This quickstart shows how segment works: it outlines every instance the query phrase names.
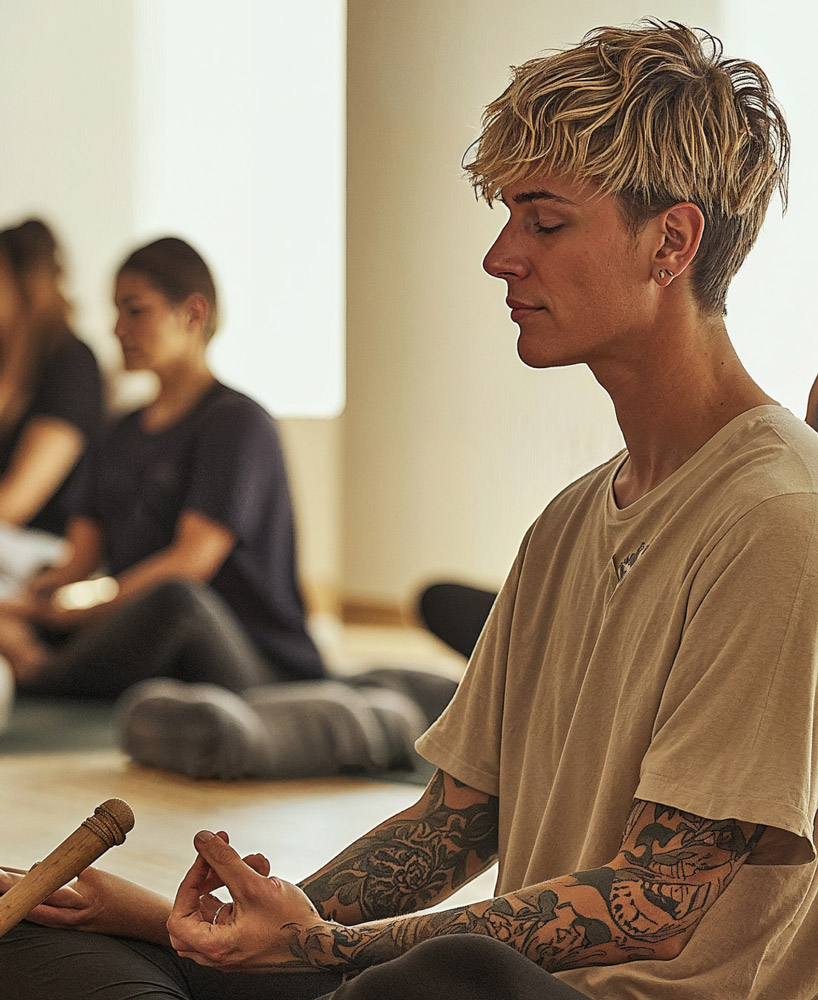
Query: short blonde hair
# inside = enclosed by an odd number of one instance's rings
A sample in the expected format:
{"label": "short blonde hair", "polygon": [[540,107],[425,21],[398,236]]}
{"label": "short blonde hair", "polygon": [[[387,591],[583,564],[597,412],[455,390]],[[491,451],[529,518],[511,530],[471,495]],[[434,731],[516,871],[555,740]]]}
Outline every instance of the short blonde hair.
{"label": "short blonde hair", "polygon": [[758,236],[773,190],[778,188],[786,210],[790,138],[783,115],[775,101],[766,74],[753,62],[724,58],[721,41],[706,31],[646,18],[630,28],[602,27],[589,32],[578,46],[529,61],[514,69],[511,85],[485,110],[482,133],[467,168],[477,194],[491,204],[504,187],[543,171],[569,174],[618,198],[626,220],[636,232],[652,216],[678,202],[693,201],[705,215],[705,230],[693,269],[693,289],[704,310],[724,313],[728,286]]}

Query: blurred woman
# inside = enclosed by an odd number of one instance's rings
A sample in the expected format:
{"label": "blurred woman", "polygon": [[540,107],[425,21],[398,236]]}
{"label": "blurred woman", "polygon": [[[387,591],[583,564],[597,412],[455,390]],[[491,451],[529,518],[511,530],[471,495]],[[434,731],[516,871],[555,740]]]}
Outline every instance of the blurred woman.
{"label": "blurred woman", "polygon": [[[217,324],[217,295],[208,266],[193,248],[178,238],[163,238],[133,252],[120,267],[115,283],[116,327],[126,370],[149,370],[158,377],[159,390],[152,403],[118,421],[89,456],[66,533],[71,546],[68,558],[36,577],[16,606],[18,629],[7,653],[20,688],[31,692],[113,698],[141,678],[159,676],[210,682],[235,691],[270,682],[323,677],[325,667],[306,629],[304,606],[297,578],[293,516],[284,462],[273,417],[248,397],[216,381],[205,356]],[[93,578],[103,565],[110,576]]]}
{"label": "blurred woman", "polygon": [[[101,423],[102,411],[101,379],[94,355],[68,328],[69,308],[60,288],[61,270],[57,242],[45,223],[32,218],[18,226],[0,231],[0,601],[14,597],[33,572],[53,562],[64,551],[63,534],[67,516],[66,500],[74,472],[83,453]],[[13,699],[13,680],[10,667],[2,653],[6,646],[27,645],[27,631],[16,619],[0,613],[0,731],[6,726]]]}
{"label": "blurred woman", "polygon": [[57,243],[47,225],[33,218],[16,227],[0,231],[0,521],[7,525],[26,526],[62,536],[67,520],[66,499],[72,474],[83,452],[100,425],[102,414],[101,377],[92,351],[71,333],[68,323],[69,308],[60,288],[61,268]]}

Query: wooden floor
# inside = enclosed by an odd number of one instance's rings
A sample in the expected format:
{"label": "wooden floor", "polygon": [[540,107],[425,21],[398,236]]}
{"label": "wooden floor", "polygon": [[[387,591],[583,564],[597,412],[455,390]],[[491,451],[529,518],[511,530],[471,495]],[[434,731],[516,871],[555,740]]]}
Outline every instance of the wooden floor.
{"label": "wooden floor", "polygon": [[[423,790],[410,785],[345,778],[287,782],[200,782],[138,766],[116,751],[0,757],[0,865],[24,868],[43,857],[78,826],[100,802],[110,797],[124,798],[132,807],[137,821],[125,844],[106,853],[99,866],[171,895],[193,858],[192,837],[199,829],[227,830],[240,853],[263,851],[271,861],[274,873],[294,881],[309,874],[361,833],[413,802]],[[379,629],[357,626],[335,636],[337,663],[355,666],[385,662],[419,663],[449,672],[462,669],[462,662],[416,629]],[[487,873],[460,892],[454,903],[491,896],[494,874]]]}

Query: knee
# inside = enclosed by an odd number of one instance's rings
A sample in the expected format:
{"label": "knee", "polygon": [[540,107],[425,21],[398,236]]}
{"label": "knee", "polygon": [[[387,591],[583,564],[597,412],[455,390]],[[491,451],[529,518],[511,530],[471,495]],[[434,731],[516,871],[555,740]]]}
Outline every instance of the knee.
{"label": "knee", "polygon": [[396,1000],[423,1000],[430,996],[468,997],[472,1000],[493,1000],[501,996],[518,996],[513,987],[516,966],[520,963],[536,967],[512,948],[493,939],[473,934],[441,936],[421,943],[399,958],[367,970],[340,990],[337,995],[352,1000],[373,1000],[387,995]]}
{"label": "knee", "polygon": [[208,588],[202,583],[181,578],[175,578],[160,582],[134,599],[134,604],[139,604],[155,613],[170,615],[174,617],[181,615],[189,616],[198,612],[206,601]]}
{"label": "knee", "polygon": [[432,976],[435,984],[441,988],[458,986],[462,989],[468,987],[466,991],[469,996],[496,996],[503,995],[502,987],[509,982],[510,967],[520,962],[530,963],[513,948],[495,939],[475,934],[455,934],[428,940],[407,953],[418,976]]}

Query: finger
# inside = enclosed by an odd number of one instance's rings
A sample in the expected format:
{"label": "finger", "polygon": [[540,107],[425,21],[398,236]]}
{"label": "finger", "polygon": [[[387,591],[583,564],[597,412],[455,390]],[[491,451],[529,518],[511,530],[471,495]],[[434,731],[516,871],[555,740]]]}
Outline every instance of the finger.
{"label": "finger", "polygon": [[207,922],[213,926],[222,926],[229,922],[233,912],[233,905],[231,901],[226,902],[215,897],[211,897],[214,905],[211,905],[208,900],[207,910],[202,912],[207,914]]}
{"label": "finger", "polygon": [[212,924],[216,915],[225,905],[225,901],[209,893],[200,896],[199,908],[202,919],[205,923]]}
{"label": "finger", "polygon": [[[255,853],[243,857],[242,860],[247,866],[257,873],[265,877],[269,875],[271,868],[269,860],[263,854]],[[211,873],[207,878],[205,885],[205,891],[212,892],[224,886],[220,877],[211,869]]]}
{"label": "finger", "polygon": [[68,909],[81,909],[87,906],[86,900],[73,887],[67,886],[57,890],[45,899],[41,905],[51,908]]}
{"label": "finger", "polygon": [[[59,908],[78,908],[84,905],[82,900],[72,887],[64,887],[52,893],[41,905],[47,904]],[[0,894],[7,892],[15,884],[21,881],[26,872],[16,869],[1,869],[0,874]]]}
{"label": "finger", "polygon": [[[204,891],[211,892],[224,886],[219,877],[210,869],[204,884]],[[218,831],[215,835],[229,844],[229,834],[225,831]]]}
{"label": "finger", "polygon": [[174,915],[191,915],[198,911],[200,897],[210,891],[211,886],[207,884],[212,878],[211,869],[206,859],[198,855],[178,887],[173,908]]}
{"label": "finger", "polygon": [[245,863],[232,847],[208,831],[203,831],[194,837],[194,845],[201,856],[220,879],[236,902],[242,897],[254,896],[259,876],[253,867]]}
{"label": "finger", "polygon": [[246,856],[241,860],[256,872],[264,877],[269,876],[271,869],[271,865],[266,856],[260,853],[257,853]]}
{"label": "finger", "polygon": [[25,873],[15,869],[0,869],[0,893],[4,893],[10,889],[15,883],[19,881]]}

